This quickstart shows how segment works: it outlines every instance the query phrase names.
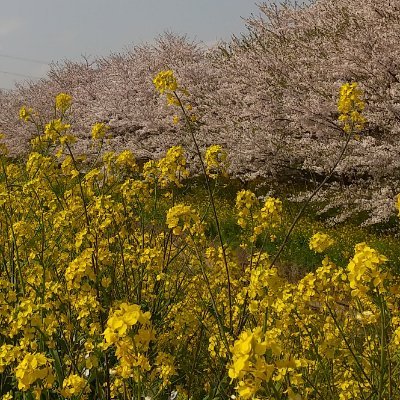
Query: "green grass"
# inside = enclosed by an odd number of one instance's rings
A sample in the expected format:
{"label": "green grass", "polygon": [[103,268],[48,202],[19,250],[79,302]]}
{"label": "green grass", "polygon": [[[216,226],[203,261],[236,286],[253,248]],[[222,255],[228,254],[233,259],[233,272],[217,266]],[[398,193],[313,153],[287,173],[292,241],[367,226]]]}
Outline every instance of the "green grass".
{"label": "green grass", "polygon": [[[330,228],[325,221],[333,215],[333,211],[322,216],[317,214],[317,207],[311,205],[307,209],[296,226],[278,262],[287,275],[299,277],[321,265],[324,254],[317,254],[308,248],[309,238],[318,231],[326,232],[335,239],[335,244],[325,253],[336,265],[345,267],[354,253],[354,247],[357,243],[364,242],[384,255],[389,259],[387,266],[396,272],[400,272],[400,241],[393,236],[393,232],[400,232],[399,218],[394,215],[388,222],[369,227],[361,228],[360,225],[367,215],[360,213],[347,221]],[[241,228],[236,224],[235,208],[236,193],[244,187],[239,181],[231,180],[225,180],[217,185],[215,192],[215,199],[223,236],[225,243],[234,248],[239,246],[241,242]],[[285,193],[293,194],[293,186],[280,185],[279,190],[274,190],[274,196],[279,197],[283,203],[283,217],[282,226],[274,232],[276,239],[273,243],[267,239],[262,248],[272,255],[276,253],[302,203],[287,201]],[[178,194],[178,200],[195,205],[205,212],[209,202],[203,179],[197,178],[190,181]],[[209,227],[207,231],[209,238],[214,238],[217,233],[215,224],[212,219],[211,210],[209,211],[206,218]],[[260,186],[260,182],[254,182],[247,185],[249,189],[254,191],[258,196],[265,195],[269,188],[267,184],[261,189],[254,189]],[[305,189],[299,185],[295,190]],[[261,247],[260,239],[256,244]]]}

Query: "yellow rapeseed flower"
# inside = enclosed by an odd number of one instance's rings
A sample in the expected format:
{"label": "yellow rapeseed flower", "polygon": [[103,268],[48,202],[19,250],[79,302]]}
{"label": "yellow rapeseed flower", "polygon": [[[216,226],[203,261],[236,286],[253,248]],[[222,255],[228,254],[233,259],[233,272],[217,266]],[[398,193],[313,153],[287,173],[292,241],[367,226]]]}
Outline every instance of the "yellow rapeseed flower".
{"label": "yellow rapeseed flower", "polygon": [[39,353],[27,353],[23,359],[18,365],[15,370],[15,375],[18,381],[18,389],[25,391],[29,389],[33,383],[39,380],[47,380],[49,383],[54,381],[51,369],[48,364],[48,360],[43,353]]}
{"label": "yellow rapeseed flower", "polygon": [[109,128],[106,124],[102,123],[95,123],[92,128],[91,135],[92,133],[92,138],[95,140],[100,140],[104,138]]}
{"label": "yellow rapeseed flower", "polygon": [[72,125],[63,123],[61,119],[56,119],[51,121],[45,125],[44,136],[47,139],[55,140],[60,134],[71,127],[71,126]]}
{"label": "yellow rapeseed flower", "polygon": [[383,290],[382,286],[387,274],[381,270],[380,266],[389,259],[374,249],[370,247],[364,242],[356,244],[354,257],[350,261],[347,267],[349,284],[352,291],[352,295],[355,296],[366,293],[371,287],[375,288],[379,286],[381,291]]}
{"label": "yellow rapeseed flower", "polygon": [[172,70],[168,70],[166,71],[160,71],[153,80],[153,84],[155,85],[157,91],[162,94],[166,91],[173,91],[177,90],[178,87],[176,79]]}
{"label": "yellow rapeseed flower", "polygon": [[226,176],[228,164],[227,161],[227,155],[226,151],[224,151],[220,145],[211,145],[206,149],[205,156],[206,171],[209,176],[214,179],[218,177],[218,171],[224,176]]}
{"label": "yellow rapeseed flower", "polygon": [[237,223],[242,229],[246,228],[247,224],[247,220],[251,215],[251,213],[255,206],[258,205],[258,200],[254,193],[249,190],[244,190],[244,189],[237,193],[235,208],[236,206],[237,214],[238,218]]}
{"label": "yellow rapeseed flower", "polygon": [[334,243],[334,241],[329,235],[319,232],[318,232],[311,237],[309,244],[309,248],[314,251],[318,253],[322,253],[323,252]]}
{"label": "yellow rapeseed flower", "polygon": [[22,106],[19,111],[19,115],[20,119],[26,122],[30,121],[31,119],[32,114],[33,110],[30,108],[25,107],[27,106]]}
{"label": "yellow rapeseed flower", "polygon": [[56,109],[62,112],[63,113],[71,106],[72,102],[72,96],[68,94],[64,93],[61,93],[56,96],[55,103]]}
{"label": "yellow rapeseed flower", "polygon": [[340,95],[338,103],[338,110],[340,114],[338,120],[344,124],[343,130],[347,133],[351,131],[360,131],[363,127],[366,121],[366,120],[360,113],[365,108],[365,103],[361,99],[362,91],[357,87],[358,83],[355,82],[351,83],[347,83],[343,84],[340,90]]}
{"label": "yellow rapeseed flower", "polygon": [[86,380],[78,375],[74,374],[72,374],[63,380],[63,388],[61,391],[62,396],[66,398],[77,397],[82,393],[87,385],[87,384]]}
{"label": "yellow rapeseed flower", "polygon": [[166,221],[168,228],[172,229],[174,235],[179,235],[183,232],[188,230],[190,234],[198,234],[202,235],[204,228],[201,223],[200,218],[195,210],[189,206],[182,204],[177,204],[168,210],[166,217]]}

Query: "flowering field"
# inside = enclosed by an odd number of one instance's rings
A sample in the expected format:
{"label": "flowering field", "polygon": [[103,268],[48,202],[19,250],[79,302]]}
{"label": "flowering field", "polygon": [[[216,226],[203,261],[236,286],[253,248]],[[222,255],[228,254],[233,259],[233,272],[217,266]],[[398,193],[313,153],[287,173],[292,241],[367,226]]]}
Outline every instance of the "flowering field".
{"label": "flowering field", "polygon": [[[335,240],[326,232],[318,231],[309,238],[307,250],[321,256],[319,268],[295,280],[287,279],[280,269],[279,259],[311,200],[333,174],[350,142],[356,140],[365,123],[363,93],[355,82],[343,84],[337,98],[338,122],[341,127],[342,151],[325,178],[307,198],[283,237],[278,235],[284,211],[282,199],[268,196],[261,201],[251,190],[241,188],[237,193],[234,208],[229,211],[237,226],[241,243],[228,245],[221,221],[222,210],[215,196],[220,181],[226,178],[230,159],[222,145],[214,144],[201,151],[197,138],[200,122],[192,106],[188,89],[181,87],[171,70],[158,72],[153,81],[157,93],[175,112],[172,123],[179,125],[188,133],[204,179],[207,201],[203,208],[183,201],[186,182],[190,175],[184,149],[180,146],[172,146],[163,157],[139,166],[132,151],[101,152],[108,140],[110,126],[100,121],[91,128],[91,151],[99,156],[90,159],[73,151],[77,138],[72,132],[71,119],[72,96],[64,93],[56,95],[53,116],[47,121],[27,104],[20,109],[20,119],[36,129],[26,161],[9,158],[5,144],[1,148],[0,197],[0,238],[1,260],[0,293],[0,389],[3,399],[235,399],[395,399],[400,397],[400,282],[395,269],[385,268],[388,258],[363,241],[351,249],[345,266],[335,265],[328,253]],[[269,254],[265,249],[275,242],[275,253]],[[400,195],[396,204],[400,215]]]}

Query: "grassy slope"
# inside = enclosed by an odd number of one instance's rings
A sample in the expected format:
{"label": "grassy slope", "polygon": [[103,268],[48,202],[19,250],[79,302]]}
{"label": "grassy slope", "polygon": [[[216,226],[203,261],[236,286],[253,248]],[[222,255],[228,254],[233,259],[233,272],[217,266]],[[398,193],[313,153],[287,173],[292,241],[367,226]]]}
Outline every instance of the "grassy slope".
{"label": "grassy slope", "polygon": [[[400,232],[400,225],[398,219],[395,215],[388,223],[365,228],[360,227],[363,216],[355,217],[344,223],[331,227],[325,222],[328,216],[318,216],[314,207],[308,207],[295,228],[285,249],[278,262],[283,268],[286,274],[295,279],[316,268],[320,265],[324,255],[314,253],[308,246],[309,239],[315,233],[319,231],[327,233],[335,239],[335,245],[325,253],[339,266],[345,266],[354,253],[355,244],[365,242],[389,258],[388,267],[400,271],[400,240],[393,235],[393,231]],[[236,193],[244,186],[235,181],[227,181],[217,187],[216,192],[217,205],[224,237],[227,243],[234,248],[239,247],[241,230],[237,224],[234,209]],[[275,254],[287,232],[301,204],[288,201],[284,194],[294,189],[281,185],[274,195],[282,200],[284,213],[282,226],[274,232],[277,239],[273,242],[268,241],[263,248],[271,255]],[[198,205],[202,210],[206,210],[208,202],[207,194],[201,180],[191,180],[178,196],[178,201]],[[252,190],[258,195],[265,195],[267,190],[258,190],[251,183],[248,188]],[[215,235],[215,229],[212,225],[211,212],[207,217],[210,225],[209,236]]]}

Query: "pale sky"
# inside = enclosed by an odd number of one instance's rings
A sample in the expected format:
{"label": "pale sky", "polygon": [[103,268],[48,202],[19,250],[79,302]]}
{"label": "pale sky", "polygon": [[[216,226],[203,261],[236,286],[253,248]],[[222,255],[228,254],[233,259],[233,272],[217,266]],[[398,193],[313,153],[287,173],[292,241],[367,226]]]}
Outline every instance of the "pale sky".
{"label": "pale sky", "polygon": [[135,44],[150,43],[159,35],[166,31],[187,35],[190,40],[211,44],[221,40],[229,41],[232,34],[239,35],[246,32],[245,23],[241,17],[248,17],[252,14],[259,15],[259,11],[255,0],[63,0],[0,0],[0,87],[7,89],[13,88],[14,82],[26,79],[24,75],[34,78],[45,77],[48,70],[48,63],[67,59],[76,61],[81,60],[83,55],[92,59],[98,56],[106,56],[112,52],[119,52]]}

